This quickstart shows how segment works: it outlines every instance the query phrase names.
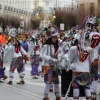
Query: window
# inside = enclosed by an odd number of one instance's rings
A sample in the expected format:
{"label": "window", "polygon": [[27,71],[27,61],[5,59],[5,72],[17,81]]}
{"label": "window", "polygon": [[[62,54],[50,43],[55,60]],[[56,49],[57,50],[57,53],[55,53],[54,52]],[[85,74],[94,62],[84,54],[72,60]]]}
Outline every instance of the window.
{"label": "window", "polygon": [[13,11],[13,7],[12,6],[10,10]]}
{"label": "window", "polygon": [[55,9],[52,7],[50,7],[49,10],[52,11]]}
{"label": "window", "polygon": [[19,13],[21,13],[21,9],[19,9]]}
{"label": "window", "polygon": [[24,10],[21,10],[20,8],[20,13],[23,14],[24,14]]}
{"label": "window", "polygon": [[66,10],[68,8],[64,7],[63,6],[63,10]]}
{"label": "window", "polygon": [[72,6],[71,8],[71,12],[73,12],[74,8]]}
{"label": "window", "polygon": [[16,11],[18,14],[19,10],[19,9],[17,9]]}
{"label": "window", "polygon": [[14,12],[16,12],[16,8],[14,8]]}
{"label": "window", "polygon": [[85,11],[84,4],[80,4],[80,14],[83,15],[85,14]]}
{"label": "window", "polygon": [[6,4],[4,10],[7,10],[7,6]]}
{"label": "window", "polygon": [[0,9],[2,9],[2,4],[0,4]]}
{"label": "window", "polygon": [[10,6],[8,6],[8,11],[10,11]]}
{"label": "window", "polygon": [[49,6],[49,1],[46,1],[46,6]]}
{"label": "window", "polygon": [[90,14],[94,14],[95,6],[94,8],[94,3],[90,3]]}

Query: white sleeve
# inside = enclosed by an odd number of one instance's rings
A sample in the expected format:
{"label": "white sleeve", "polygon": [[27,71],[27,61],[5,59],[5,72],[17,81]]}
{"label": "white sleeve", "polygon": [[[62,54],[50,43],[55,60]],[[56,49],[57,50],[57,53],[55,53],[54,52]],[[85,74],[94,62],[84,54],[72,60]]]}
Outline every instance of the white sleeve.
{"label": "white sleeve", "polygon": [[47,50],[48,46],[44,45],[41,49],[40,57],[45,60],[48,61],[49,61],[51,57],[47,55]]}
{"label": "white sleeve", "polygon": [[29,47],[29,54],[30,56],[34,54],[34,49],[35,45],[31,40]]}
{"label": "white sleeve", "polygon": [[89,54],[89,62],[92,63],[93,63],[94,59],[94,51],[91,47],[87,47]]}
{"label": "white sleeve", "polygon": [[63,58],[64,54],[62,49],[63,48],[59,47],[58,52],[58,58],[59,60]]}
{"label": "white sleeve", "polygon": [[21,53],[24,55],[28,56],[28,54],[21,46]]}
{"label": "white sleeve", "polygon": [[92,34],[89,34],[89,40],[93,39],[92,38]]}

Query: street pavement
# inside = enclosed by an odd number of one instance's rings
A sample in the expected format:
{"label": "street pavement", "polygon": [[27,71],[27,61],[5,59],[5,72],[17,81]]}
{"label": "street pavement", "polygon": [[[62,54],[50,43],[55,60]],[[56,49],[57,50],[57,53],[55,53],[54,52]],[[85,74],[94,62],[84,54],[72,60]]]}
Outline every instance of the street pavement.
{"label": "street pavement", "polygon": [[[31,68],[29,62],[25,65],[25,73],[24,71],[25,75],[25,85],[21,85],[15,84],[19,81],[20,81],[19,75],[18,75],[17,71],[15,71],[14,76],[13,83],[12,85],[8,85],[7,82],[9,81],[9,77],[8,79],[3,82],[5,83],[0,83],[0,100],[42,100],[43,98],[43,94],[44,84],[45,86],[44,82],[43,77],[39,76],[38,79],[34,79],[31,75],[30,77],[30,72]],[[8,75],[9,75],[9,65],[11,64],[4,64],[4,65],[6,68],[5,74]],[[55,100],[55,96],[54,93],[49,93],[49,96],[50,100]],[[100,90],[100,82],[98,85],[98,94]],[[97,100],[100,100],[100,95],[97,95]],[[69,97],[68,100],[73,100],[73,98],[71,97]],[[85,97],[81,97],[80,100],[83,100],[84,98]],[[64,97],[62,97],[62,100],[64,100]],[[61,88],[61,83],[60,86]]]}

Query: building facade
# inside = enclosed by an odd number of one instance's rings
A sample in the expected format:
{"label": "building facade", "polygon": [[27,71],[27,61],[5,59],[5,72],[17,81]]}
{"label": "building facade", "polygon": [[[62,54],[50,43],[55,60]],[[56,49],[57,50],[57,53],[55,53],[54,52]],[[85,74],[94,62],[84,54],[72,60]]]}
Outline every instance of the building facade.
{"label": "building facade", "polygon": [[49,0],[46,0],[45,6],[46,10],[48,13],[54,10],[54,8],[58,8],[63,9],[64,8],[71,9],[75,10],[73,9],[75,8],[77,4],[76,0],[51,0],[53,1]]}
{"label": "building facade", "polygon": [[26,12],[26,14],[30,12],[31,12],[34,7],[33,2],[33,0],[0,0],[0,10],[3,12],[8,12],[9,15],[9,13],[12,14],[19,14],[17,15],[25,14]]}
{"label": "building facade", "polygon": [[0,16],[4,16],[2,17],[8,19],[6,18],[11,17],[15,18],[16,17],[20,19],[20,20],[24,20],[26,28],[28,25],[29,27],[29,22],[31,17],[31,13],[34,8],[34,0],[0,0]]}
{"label": "building facade", "polygon": [[19,18],[24,20],[27,25],[25,26],[29,26],[31,15],[34,9],[37,8],[39,7],[37,6],[42,6],[44,10],[45,14],[44,17],[48,17],[49,14],[54,11],[55,7],[56,8],[62,9],[65,8],[69,10],[71,9],[73,13],[73,10],[74,12],[76,5],[77,7],[77,3],[76,0],[0,0],[0,17],[1,15],[5,17],[6,16],[7,18],[7,15],[15,17],[14,16],[20,17]]}
{"label": "building facade", "polygon": [[100,7],[100,0],[78,0],[78,7],[79,11],[81,14],[81,15],[85,13],[86,14],[95,14],[99,13]]}

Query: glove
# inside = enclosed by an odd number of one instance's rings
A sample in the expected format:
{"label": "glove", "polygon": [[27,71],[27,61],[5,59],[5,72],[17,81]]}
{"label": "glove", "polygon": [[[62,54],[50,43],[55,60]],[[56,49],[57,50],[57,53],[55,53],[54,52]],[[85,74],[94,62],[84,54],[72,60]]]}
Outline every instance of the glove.
{"label": "glove", "polygon": [[58,62],[62,62],[63,59],[60,58],[59,60],[58,58]]}
{"label": "glove", "polygon": [[57,60],[58,59],[50,58],[49,63],[50,66],[54,66],[54,63],[58,62],[57,61]]}
{"label": "glove", "polygon": [[52,58],[52,62],[55,63],[59,60]]}
{"label": "glove", "polygon": [[93,63],[93,66],[98,67],[98,59],[95,59]]}

